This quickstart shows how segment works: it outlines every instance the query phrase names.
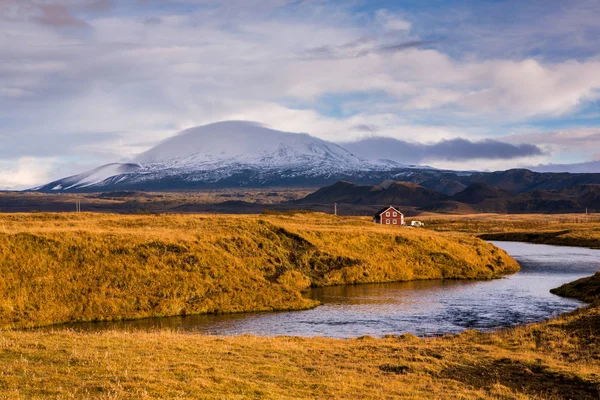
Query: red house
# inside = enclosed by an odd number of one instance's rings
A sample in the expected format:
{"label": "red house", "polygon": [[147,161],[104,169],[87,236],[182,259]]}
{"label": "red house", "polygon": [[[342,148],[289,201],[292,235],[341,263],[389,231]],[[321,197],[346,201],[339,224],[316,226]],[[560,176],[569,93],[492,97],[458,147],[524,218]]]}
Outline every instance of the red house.
{"label": "red house", "polygon": [[393,225],[404,225],[404,215],[398,210],[392,206],[389,206],[382,209],[376,213],[374,217],[373,222],[378,224]]}

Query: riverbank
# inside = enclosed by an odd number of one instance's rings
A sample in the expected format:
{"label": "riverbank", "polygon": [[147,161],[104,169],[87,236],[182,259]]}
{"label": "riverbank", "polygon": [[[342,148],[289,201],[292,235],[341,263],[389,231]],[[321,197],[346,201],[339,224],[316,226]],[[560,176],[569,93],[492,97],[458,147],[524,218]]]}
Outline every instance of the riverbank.
{"label": "riverbank", "polygon": [[494,233],[478,235],[478,237],[484,240],[491,241],[511,241],[562,246],[582,247],[594,249],[600,249],[600,230],[589,227],[575,227],[573,228],[556,231],[536,231]]}
{"label": "riverbank", "polygon": [[428,228],[441,232],[461,232],[474,235],[484,240],[499,241],[512,241],[564,246],[584,247],[596,249],[600,249],[600,215],[568,214],[545,215],[535,214],[520,214],[514,215],[496,214],[450,215],[431,214],[418,217],[425,222]]}
{"label": "riverbank", "polygon": [[576,281],[565,284],[552,290],[551,293],[564,297],[573,298],[590,303],[600,300],[600,270],[596,274],[590,277],[583,278]]}
{"label": "riverbank", "polygon": [[600,382],[600,307],[588,307],[546,322],[490,333],[471,331],[439,338],[419,339],[411,335],[378,339],[368,337],[346,340],[337,339],[284,337],[268,338],[247,336],[217,337],[162,331],[107,332],[95,333],[20,331],[0,331],[0,398],[116,398],[123,399],[202,398],[206,399],[243,398],[279,399],[292,398],[380,399],[384,398],[433,399],[451,398],[472,399],[598,399]]}
{"label": "riverbank", "polygon": [[375,225],[364,219],[339,217],[315,213],[291,215],[238,216],[228,215],[160,215],[126,216],[103,214],[41,214],[2,214],[0,218],[0,328],[20,328],[81,321],[130,319],[182,315],[255,311],[294,310],[314,307],[317,303],[302,297],[301,290],[314,286],[435,279],[490,279],[517,271],[519,265],[503,251],[479,239],[460,234]]}

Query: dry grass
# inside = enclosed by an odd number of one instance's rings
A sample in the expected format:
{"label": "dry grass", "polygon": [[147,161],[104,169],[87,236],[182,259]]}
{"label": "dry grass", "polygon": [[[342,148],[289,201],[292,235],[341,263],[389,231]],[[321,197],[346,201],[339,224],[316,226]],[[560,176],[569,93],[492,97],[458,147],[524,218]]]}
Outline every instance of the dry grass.
{"label": "dry grass", "polygon": [[516,214],[510,215],[498,214],[447,215],[429,214],[417,218],[426,222],[428,228],[443,232],[460,232],[478,235],[485,240],[499,240],[528,242],[545,244],[600,248],[600,214],[591,214],[587,216],[582,214]]}
{"label": "dry grass", "polygon": [[419,399],[598,399],[600,383],[600,309],[588,308],[549,322],[495,333],[466,332],[460,335],[421,340],[411,335],[375,339],[367,337],[348,340],[320,338],[215,337],[169,332],[109,332],[93,333],[21,331],[0,332],[0,397],[10,399],[57,398],[142,399],[146,398],[263,399],[387,399],[396,398]]}
{"label": "dry grass", "polygon": [[563,285],[558,288],[552,289],[551,293],[564,297],[575,298],[590,303],[600,299],[600,270],[595,275],[577,280]]}
{"label": "dry grass", "polygon": [[191,314],[300,309],[315,306],[314,302],[301,297],[301,291],[311,285],[315,286],[441,278],[456,279],[487,279],[516,271],[519,267],[506,253],[483,241],[466,235],[395,227],[377,226],[361,218],[340,218],[323,214],[308,214],[273,216],[238,216],[228,215],[192,216],[170,215],[130,216],[82,213],[78,214],[0,214],[0,328],[14,328],[77,321],[108,320]]}
{"label": "dry grass", "polygon": [[[212,337],[165,331],[79,333],[71,331],[0,331],[0,398],[14,399],[69,398],[128,399],[198,398],[203,399],[310,399],[319,398],[352,399],[598,399],[600,395],[600,309],[597,304],[547,322],[491,333],[468,332],[439,338],[419,339],[411,335],[378,339],[368,337],[346,340],[319,338]],[[24,271],[50,259],[40,256],[44,248],[68,250],[71,245],[80,256],[78,268],[99,259],[102,275],[123,260],[110,258],[110,248],[143,249],[149,265],[171,259],[175,266],[182,252],[153,253],[146,248],[150,242],[176,246],[226,258],[215,258],[212,271],[228,271],[218,279],[231,289],[230,276],[253,276],[253,285],[262,282],[261,290],[281,290],[297,280],[272,283],[258,267],[284,265],[315,282],[325,283],[355,277],[388,277],[393,270],[400,274],[442,274],[441,263],[431,256],[441,252],[462,260],[445,273],[461,271],[460,265],[471,265],[472,258],[503,259],[503,254],[478,240],[459,233],[438,233],[420,229],[397,229],[370,225],[365,219],[341,219],[320,215],[257,217],[208,216],[204,217],[128,217],[85,215],[37,215],[0,216],[0,257],[14,257]],[[303,261],[307,247],[313,255],[360,260],[374,270],[372,275],[309,270]],[[49,290],[48,282],[62,282],[59,269],[74,270],[72,253],[56,253],[63,263],[53,266],[44,263],[46,275],[35,274],[40,279],[20,282],[21,291],[33,286],[42,291]],[[118,272],[141,271],[142,264],[134,262]],[[69,283],[81,289],[97,287],[95,280],[86,286],[78,281]],[[282,257],[277,264],[266,263],[265,255]],[[21,244],[32,246],[28,261]],[[164,277],[152,269],[152,281]],[[271,243],[270,253],[263,253],[266,243]],[[222,270],[227,263],[233,263],[232,269]],[[3,266],[2,280],[10,269]],[[340,268],[355,271],[358,265]],[[253,269],[240,269],[245,265],[254,265]]]}

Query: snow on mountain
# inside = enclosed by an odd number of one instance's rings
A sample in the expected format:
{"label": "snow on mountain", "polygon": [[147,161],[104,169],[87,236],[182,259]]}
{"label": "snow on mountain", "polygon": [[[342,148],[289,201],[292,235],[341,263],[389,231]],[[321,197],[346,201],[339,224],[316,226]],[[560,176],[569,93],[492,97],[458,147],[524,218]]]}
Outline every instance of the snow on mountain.
{"label": "snow on mountain", "polygon": [[266,128],[257,123],[238,121],[228,121],[188,129],[167,140],[137,157],[134,161],[143,164],[157,164],[169,168],[183,167],[204,170],[225,165],[249,165],[274,168],[318,165],[322,167],[324,163],[336,169],[359,169],[365,166],[366,160],[359,158],[338,145],[304,134],[284,132]]}
{"label": "snow on mountain", "polygon": [[46,188],[52,191],[66,191],[76,189],[81,189],[105,182],[106,180],[117,177],[123,178],[123,176],[139,171],[142,167],[138,164],[128,163],[115,163],[105,165],[81,174],[72,176],[56,181],[50,183],[35,190],[42,190]]}
{"label": "snow on mountain", "polygon": [[213,186],[229,186],[308,185],[319,184],[337,179],[350,179],[375,173],[377,180],[388,175],[390,171],[397,171],[407,167],[394,161],[385,160],[369,161],[353,154],[339,145],[302,133],[283,132],[267,128],[257,123],[241,121],[227,121],[186,129],[136,157],[132,163],[106,165],[88,172],[55,181],[35,189],[42,191],[85,191],[123,189],[154,190],[180,189]]}

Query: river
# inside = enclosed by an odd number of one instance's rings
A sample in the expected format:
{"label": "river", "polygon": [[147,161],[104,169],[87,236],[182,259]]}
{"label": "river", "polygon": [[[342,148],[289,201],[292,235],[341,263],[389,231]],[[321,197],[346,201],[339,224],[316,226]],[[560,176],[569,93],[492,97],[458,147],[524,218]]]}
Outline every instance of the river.
{"label": "river", "polygon": [[268,313],[251,313],[227,315],[210,315],[163,318],[107,323],[85,323],[64,325],[75,330],[135,329],[171,329],[203,334],[232,335],[246,334],[268,336],[288,335],[301,336],[323,336],[345,338],[367,335],[379,337],[389,334],[412,333],[421,336],[455,333],[468,329],[488,330],[541,321],[582,306],[582,302],[551,295],[550,289],[591,274],[600,269],[600,250],[510,242],[492,242],[497,246],[504,249],[521,264],[521,271],[501,279],[486,281],[459,281],[441,280],[331,287],[312,289],[306,296],[321,301],[322,305],[312,310]]}

